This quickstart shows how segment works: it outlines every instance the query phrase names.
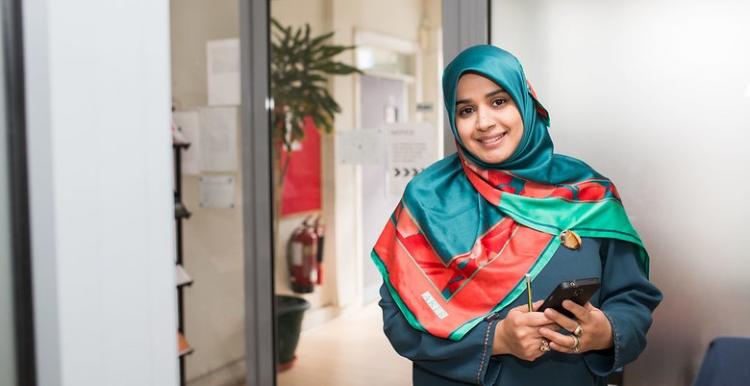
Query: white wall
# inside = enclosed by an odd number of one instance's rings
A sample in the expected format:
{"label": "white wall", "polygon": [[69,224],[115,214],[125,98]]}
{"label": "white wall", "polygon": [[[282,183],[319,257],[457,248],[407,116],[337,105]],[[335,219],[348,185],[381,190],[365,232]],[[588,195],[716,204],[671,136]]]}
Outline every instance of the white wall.
{"label": "white wall", "polygon": [[24,2],[24,19],[33,265],[37,365],[40,386],[176,385],[177,367],[173,223],[171,171],[168,2],[143,0],[112,2],[81,0],[59,2],[41,1]]}
{"label": "white wall", "polygon": [[745,226],[750,210],[746,195],[748,189],[747,166],[750,162],[750,99],[745,89],[750,81],[750,3],[737,1],[677,0],[644,1],[547,1],[494,0],[492,6],[492,42],[518,55],[543,104],[550,110],[555,151],[584,159],[617,183],[627,209],[651,255],[651,278],[664,292],[665,300],[657,310],[647,349],[638,361],[626,368],[626,385],[686,385],[692,381],[708,343],[717,335],[750,335],[750,264],[744,244]]}

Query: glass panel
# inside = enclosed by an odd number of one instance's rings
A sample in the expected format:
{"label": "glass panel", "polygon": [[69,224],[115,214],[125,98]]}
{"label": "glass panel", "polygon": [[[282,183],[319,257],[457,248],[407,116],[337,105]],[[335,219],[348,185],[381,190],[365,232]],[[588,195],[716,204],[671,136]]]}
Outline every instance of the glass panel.
{"label": "glass panel", "polygon": [[242,203],[242,163],[240,101],[239,24],[239,4],[237,0],[204,1],[198,0],[171,1],[170,13],[172,77],[173,127],[175,143],[175,181],[178,319],[177,328],[182,334],[180,351],[185,355],[180,356],[183,384],[193,386],[245,384],[245,337],[243,216]]}
{"label": "glass panel", "polygon": [[378,1],[360,0],[271,0],[272,31],[271,86],[274,103],[273,126],[275,220],[275,285],[277,304],[277,380],[279,385],[346,385],[353,379],[377,379],[378,384],[410,384],[411,363],[396,354],[383,334],[381,312],[377,304],[382,279],[369,255],[375,242],[398,201],[407,182],[420,170],[442,157],[443,110],[440,94],[440,77],[442,69],[441,0]]}
{"label": "glass panel", "polygon": [[[0,246],[0,343],[0,386],[15,386],[17,381],[16,366],[16,350],[15,333],[13,291],[12,247],[11,242],[9,184],[9,179],[7,137],[7,107],[5,77],[5,57],[1,57],[0,62],[0,101]],[[0,28],[0,41],[5,41],[5,28]],[[4,20],[3,12],[6,7],[0,7],[0,20]],[[3,49],[1,55],[6,55]]]}

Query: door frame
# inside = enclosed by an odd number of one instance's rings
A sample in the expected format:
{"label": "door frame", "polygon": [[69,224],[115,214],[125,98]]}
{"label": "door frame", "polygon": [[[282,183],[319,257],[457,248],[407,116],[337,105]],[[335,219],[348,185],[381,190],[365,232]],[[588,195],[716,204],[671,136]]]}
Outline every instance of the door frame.
{"label": "door frame", "polygon": [[274,274],[273,238],[271,160],[270,115],[273,105],[270,92],[270,35],[269,30],[270,8],[269,0],[240,0],[240,45],[241,83],[242,163],[243,219],[246,339],[246,386],[263,386],[276,384],[274,337],[275,333],[274,302]]}
{"label": "door frame", "polygon": [[26,136],[24,62],[22,23],[22,7],[21,0],[2,0],[2,38],[5,85],[4,91],[6,99],[6,117],[8,157],[5,161],[8,166],[10,207],[9,212],[11,221],[13,296],[16,365],[18,385],[33,386],[37,384],[32,288],[32,265]]}

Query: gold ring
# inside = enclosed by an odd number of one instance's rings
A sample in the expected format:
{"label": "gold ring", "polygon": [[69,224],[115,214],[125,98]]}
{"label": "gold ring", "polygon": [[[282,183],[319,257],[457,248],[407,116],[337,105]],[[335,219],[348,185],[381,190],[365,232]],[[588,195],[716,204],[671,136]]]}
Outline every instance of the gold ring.
{"label": "gold ring", "polygon": [[549,343],[546,339],[542,338],[542,343],[539,349],[543,352],[547,352],[550,351]]}
{"label": "gold ring", "polygon": [[574,340],[574,345],[570,348],[572,349],[574,353],[580,353],[580,340],[578,336],[572,335],[572,336]]}
{"label": "gold ring", "polygon": [[583,330],[580,324],[578,324],[575,329],[573,333],[573,335],[579,337],[582,335],[583,331]]}

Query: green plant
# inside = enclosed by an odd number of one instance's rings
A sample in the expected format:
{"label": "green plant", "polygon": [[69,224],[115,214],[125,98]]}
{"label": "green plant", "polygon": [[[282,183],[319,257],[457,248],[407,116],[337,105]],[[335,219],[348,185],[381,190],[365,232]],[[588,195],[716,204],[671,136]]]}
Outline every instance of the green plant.
{"label": "green plant", "polygon": [[[274,102],[271,128],[274,181],[273,198],[274,228],[275,246],[280,247],[280,227],[281,199],[285,177],[292,155],[292,143],[304,139],[304,119],[312,119],[317,129],[329,134],[333,129],[334,114],[341,112],[341,108],[328,91],[328,81],[331,76],[347,75],[361,72],[357,68],[335,60],[336,56],[355,47],[328,44],[335,32],[312,37],[309,24],[299,28],[282,26],[277,20],[271,19],[272,26],[271,47],[271,92]],[[287,149],[286,157],[281,157],[282,149]]]}
{"label": "green plant", "polygon": [[[309,24],[298,28],[284,27],[276,19],[271,19],[272,24],[271,55],[271,93],[274,99],[273,124],[274,129],[272,135],[275,143],[281,142],[286,149],[290,150],[293,143],[304,138],[304,119],[310,116],[317,128],[327,133],[332,132],[334,115],[340,112],[341,108],[328,91],[328,80],[330,76],[362,73],[357,68],[335,60],[336,56],[356,47],[327,44],[335,32],[312,37]],[[282,178],[285,170],[282,166]]]}
{"label": "green plant", "polygon": [[[284,180],[292,155],[292,144],[304,138],[304,120],[309,116],[318,130],[329,133],[333,130],[333,122],[335,114],[340,112],[341,108],[328,91],[328,81],[331,76],[337,76],[361,73],[357,68],[335,60],[336,56],[356,47],[328,44],[335,32],[312,37],[309,24],[299,28],[282,26],[277,20],[271,19],[272,26],[271,49],[271,92],[274,102],[271,133],[272,143],[274,186],[273,192],[274,232],[277,247],[280,241],[279,224],[281,209],[281,198],[284,185]],[[282,147],[287,150],[282,166]]]}

